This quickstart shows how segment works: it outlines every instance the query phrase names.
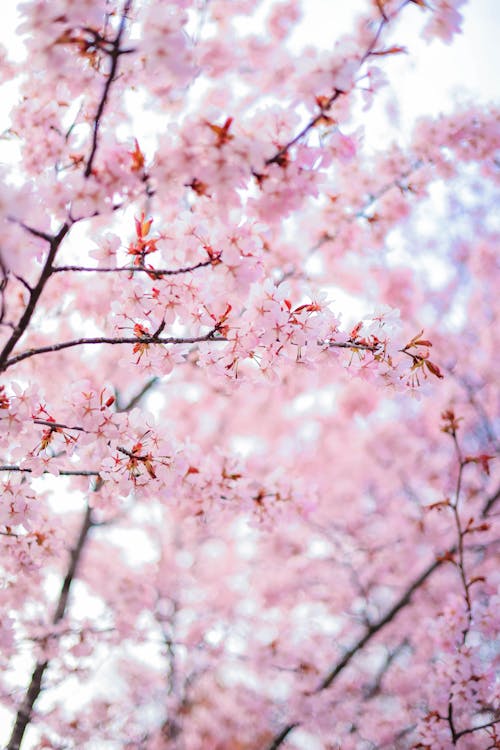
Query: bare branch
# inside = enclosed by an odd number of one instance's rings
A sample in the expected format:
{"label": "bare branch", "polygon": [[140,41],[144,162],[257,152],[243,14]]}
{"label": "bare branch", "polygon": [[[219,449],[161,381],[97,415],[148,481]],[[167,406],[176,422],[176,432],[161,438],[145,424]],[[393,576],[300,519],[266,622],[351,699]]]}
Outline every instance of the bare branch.
{"label": "bare branch", "polygon": [[30,226],[22,221],[12,216],[8,216],[8,220],[17,224],[30,234],[40,239],[42,239],[50,243],[53,241],[53,237],[47,233]]}
{"label": "bare branch", "polygon": [[54,430],[59,429],[75,430],[83,432],[86,432],[86,430],[79,426],[71,426],[60,423],[42,419],[35,418],[32,423],[36,424],[46,426]]}
{"label": "bare branch", "polygon": [[290,732],[292,732],[300,724],[296,723],[291,723],[282,729],[282,731],[276,736],[266,750],[277,750],[278,746],[279,748]]}
{"label": "bare branch", "polygon": [[482,516],[484,517],[489,515],[489,513],[495,504],[500,498],[500,486],[488,499],[486,502],[482,512]]}

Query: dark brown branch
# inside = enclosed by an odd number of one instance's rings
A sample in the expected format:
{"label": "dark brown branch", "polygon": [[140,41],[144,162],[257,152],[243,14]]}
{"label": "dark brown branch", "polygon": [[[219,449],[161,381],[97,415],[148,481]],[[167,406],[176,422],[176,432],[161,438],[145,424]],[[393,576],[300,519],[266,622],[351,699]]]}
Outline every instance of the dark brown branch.
{"label": "dark brown branch", "polygon": [[[63,224],[61,228],[55,236],[49,237],[46,235],[41,235],[50,242],[49,251],[44,265],[36,286],[30,291],[28,303],[22,315],[0,354],[0,372],[4,371],[9,365],[8,357],[26,330],[34,313],[36,306],[46,284],[52,272],[52,265],[58,250],[64,238],[69,230],[69,224]],[[35,230],[27,230],[32,232]]]}
{"label": "dark brown branch", "polygon": [[374,345],[352,342],[329,342],[328,345],[331,348],[342,348],[360,350],[374,352],[378,351],[382,348],[380,344],[372,344]]}
{"label": "dark brown branch", "polygon": [[30,234],[40,239],[42,239],[50,243],[53,241],[53,237],[47,233],[37,229],[19,220],[12,216],[8,216],[8,220],[17,224]]}
{"label": "dark brown branch", "polygon": [[162,344],[191,344],[209,341],[227,341],[223,336],[215,336],[216,329],[212,329],[208,334],[202,336],[192,337],[165,337],[161,338],[149,337],[120,337],[116,338],[108,337],[86,337],[69,341],[28,350],[6,361],[3,368],[4,370],[21,361],[39,354],[54,352],[73,347],[86,345],[105,344],[113,345],[130,344],[149,344],[153,345]]}
{"label": "dark brown branch", "polygon": [[175,269],[163,269],[149,268],[141,266],[135,267],[129,267],[125,266],[117,267],[102,267],[64,266],[57,266],[53,268],[53,273],[66,272],[81,272],[110,273],[114,272],[141,273],[145,273],[154,278],[161,278],[164,276],[168,276],[184,274],[192,272],[198,269],[213,265],[219,262],[219,258],[215,259],[209,259],[190,266],[182,267]]}
{"label": "dark brown branch", "polygon": [[329,98],[325,105],[321,108],[320,112],[311,119],[294,137],[282,147],[271,157],[265,161],[265,165],[268,166],[274,163],[279,163],[287,153],[291,147],[295,145],[300,140],[324,118],[326,110],[328,111],[339,96],[346,93],[339,89],[335,89],[334,93]]}
{"label": "dark brown branch", "polygon": [[451,736],[453,745],[456,745],[457,734],[455,729],[453,715],[453,704],[451,698],[448,705],[446,720],[449,726]]}
{"label": "dark brown branch", "polygon": [[389,651],[383,664],[376,675],[372,683],[366,686],[364,690],[364,696],[366,700],[370,700],[380,693],[383,680],[387,672],[394,661],[403,650],[409,646],[408,638],[405,638],[397,647]]}
{"label": "dark brown branch", "polygon": [[[27,690],[23,701],[18,711],[13,729],[6,750],[19,750],[27,727],[30,722],[34,704],[42,689],[43,677],[50,661],[46,660],[36,664]],[[74,580],[88,533],[92,525],[90,508],[87,507],[76,544],[70,555],[70,561],[66,575],[62,585],[52,622],[56,624],[63,618],[67,607],[71,585]]]}
{"label": "dark brown branch", "polygon": [[14,276],[28,291],[31,294],[33,290],[33,287],[21,276],[17,274],[13,274]]}
{"label": "dark brown branch", "polygon": [[131,0],[126,0],[122,13],[117,35],[112,43],[112,47],[107,53],[111,60],[111,66],[96,113],[94,120],[91,149],[84,174],[87,179],[91,174],[93,162],[97,151],[100,125],[104,110],[108,101],[110,90],[113,82],[116,78],[118,69],[118,63],[119,57],[126,52],[120,49],[120,45],[125,29],[126,19],[131,6]]}

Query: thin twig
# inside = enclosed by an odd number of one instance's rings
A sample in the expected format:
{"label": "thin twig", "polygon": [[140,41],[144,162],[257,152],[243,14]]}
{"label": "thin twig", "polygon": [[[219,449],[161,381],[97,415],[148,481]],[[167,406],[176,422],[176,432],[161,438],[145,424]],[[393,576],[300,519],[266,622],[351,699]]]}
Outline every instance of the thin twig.
{"label": "thin twig", "polygon": [[455,733],[455,739],[459,740],[458,739],[465,735],[473,733],[480,730],[491,728],[495,725],[500,723],[500,718],[492,720],[487,723],[466,729],[459,731]]}
{"label": "thin twig", "polygon": [[55,422],[48,420],[35,418],[32,423],[40,425],[46,426],[54,430],[60,429],[73,430],[84,432],[87,430],[79,426],[71,426],[61,423]]}

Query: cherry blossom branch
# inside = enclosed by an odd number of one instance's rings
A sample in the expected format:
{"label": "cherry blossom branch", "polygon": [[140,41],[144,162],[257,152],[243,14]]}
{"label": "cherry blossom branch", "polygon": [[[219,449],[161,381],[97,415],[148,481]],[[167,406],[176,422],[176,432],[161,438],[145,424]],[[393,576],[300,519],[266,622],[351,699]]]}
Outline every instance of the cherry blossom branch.
{"label": "cherry blossom branch", "polygon": [[408,169],[402,173],[397,178],[386,184],[373,194],[369,194],[367,199],[361,208],[346,218],[350,221],[359,218],[368,218],[367,214],[377,201],[389,192],[394,188],[398,188],[402,193],[407,192],[411,192],[411,188],[409,184],[405,185],[403,181],[406,180],[423,167],[425,163],[423,159],[419,159]]}
{"label": "cherry blossom branch", "polygon": [[[358,640],[330,670],[314,690],[313,695],[321,692],[331,686],[338,676],[348,665],[354,656],[381,630],[394,619],[397,614],[410,603],[413,595],[442,564],[450,560],[457,552],[458,544],[453,546],[444,553],[436,558],[408,587],[389,611],[375,623],[370,626]],[[295,722],[287,725],[278,733],[266,750],[277,750],[288,736],[301,722]],[[500,497],[500,488],[486,500],[480,514],[482,518],[486,517],[493,506]],[[465,730],[465,734],[469,733],[474,730]],[[465,551],[462,547],[462,556]],[[460,731],[457,736],[462,736]],[[457,485],[458,491],[461,486]]]}
{"label": "cherry blossom branch", "polygon": [[398,600],[388,612],[375,623],[369,627],[363,635],[358,640],[330,670],[313,692],[318,693],[329,687],[337,677],[347,666],[355,655],[382,629],[404,608],[410,603],[413,595],[425,582],[444,562],[444,557],[440,556],[429,565],[408,587]]}
{"label": "cherry blossom branch", "polygon": [[96,113],[94,120],[91,148],[84,174],[87,179],[91,175],[93,162],[97,151],[100,125],[103,114],[109,97],[111,86],[117,75],[119,57],[126,52],[120,48],[121,41],[125,30],[126,19],[131,7],[132,0],[126,0],[122,13],[117,34],[114,40],[111,44],[111,49],[106,51],[111,59],[111,66]]}
{"label": "cherry blossom branch", "polygon": [[189,273],[204,267],[212,266],[219,262],[219,258],[205,260],[191,266],[182,267],[175,269],[158,269],[151,267],[150,268],[142,266],[132,267],[123,266],[115,267],[89,267],[66,265],[68,266],[57,266],[52,269],[52,273],[69,272],[81,272],[110,273],[114,272],[141,273],[145,273],[152,277],[159,279],[165,276],[179,275]]}
{"label": "cherry blossom branch", "polygon": [[[17,713],[14,725],[6,750],[19,750],[27,727],[31,720],[33,707],[41,691],[43,677],[50,660],[46,660],[37,662],[22,703]],[[63,582],[52,621],[55,626],[64,616],[67,607],[71,585],[75,577],[87,536],[92,524],[90,507],[87,506],[76,544],[70,554],[70,561],[66,575]]]}
{"label": "cherry blossom branch", "polygon": [[[8,745],[4,750],[19,750],[27,727],[31,720],[33,707],[42,689],[42,682],[44,674],[49,664],[49,660],[47,659],[36,664],[28,687],[21,705],[18,710]],[[52,621],[55,626],[64,616],[67,608],[71,587],[76,575],[86,541],[90,530],[94,526],[91,507],[87,505],[76,544],[70,554],[70,559],[68,567],[60,592]],[[141,397],[151,388],[156,379],[151,379],[132,400],[136,402]],[[102,483],[98,481],[93,491],[98,491]],[[128,406],[120,411],[128,411]]]}
{"label": "cherry blossom branch", "polygon": [[[413,595],[432,574],[436,570],[458,550],[455,546],[439,557],[409,586],[401,597],[384,617],[367,629],[365,633],[345,654],[322,680],[313,692],[318,693],[329,687],[337,677],[347,666],[351,660],[382,628],[392,620],[399,611],[409,604]],[[277,750],[291,731],[300,725],[298,721],[285,726],[265,750]],[[476,730],[472,729],[457,733],[458,737]],[[489,727],[493,722],[484,727]]]}
{"label": "cherry blossom branch", "polygon": [[[466,572],[464,548],[464,539],[469,532],[489,529],[489,524],[474,525],[474,520],[472,516],[464,528],[459,509],[464,469],[471,462],[482,463],[488,472],[488,462],[492,457],[485,454],[478,457],[464,456],[457,435],[461,419],[456,417],[454,411],[450,409],[442,413],[443,424],[442,431],[450,436],[453,442],[458,468],[454,499],[446,499],[446,500],[436,505],[449,507],[452,511],[457,537],[456,551],[458,559],[454,560],[452,556],[448,556],[458,570],[464,596],[466,621],[462,631],[461,645],[457,648],[457,653],[460,654],[461,648],[465,645],[472,621],[472,605],[470,590],[474,582],[482,579],[469,578]],[[454,703],[453,690],[450,688],[446,717],[436,713],[441,720],[447,723],[452,743],[455,746],[460,736],[476,731],[476,728],[459,731],[456,726],[454,716]],[[483,507],[482,516],[486,514],[491,497]],[[494,726],[491,722],[488,726]]]}
{"label": "cherry blossom branch", "polygon": [[[328,688],[348,665],[356,654],[381,630],[404,608],[409,605],[414,594],[425,582],[444,562],[448,558],[446,554],[436,559],[410,584],[398,600],[388,612],[375,623],[369,627],[359,639],[329,671],[312,692],[312,694],[317,694]],[[284,741],[290,732],[298,726],[300,722],[294,722],[284,727],[265,750],[276,750]],[[455,546],[449,553],[455,551]]]}
{"label": "cherry blossom branch", "polygon": [[495,718],[483,724],[467,728],[463,730],[457,730],[454,723],[453,714],[453,705],[450,700],[446,717],[439,717],[445,720],[448,724],[450,732],[452,743],[455,746],[460,738],[466,735],[485,729],[489,729],[500,723],[500,718],[497,718],[499,712],[494,712]]}
{"label": "cherry blossom branch", "polygon": [[334,92],[326,101],[321,108],[319,113],[312,118],[295,136],[276,152],[273,156],[265,160],[265,165],[269,166],[274,163],[280,164],[280,161],[283,165],[283,159],[291,148],[306,135],[320,122],[324,119],[326,110],[328,111],[339,96],[347,92],[336,88]]}
{"label": "cherry blossom branch", "polygon": [[143,337],[85,337],[69,341],[28,350],[8,360],[4,364],[3,369],[5,370],[21,361],[39,354],[54,352],[73,347],[86,345],[105,344],[115,345],[128,344],[191,344],[209,341],[227,341],[225,337],[215,335],[218,329],[216,327],[203,336],[187,337],[162,337],[157,336]]}
{"label": "cherry blossom branch", "polygon": [[[408,587],[402,595],[389,611],[375,623],[368,628],[358,640],[330,670],[312,693],[319,693],[328,688],[348,665],[352,659],[386,625],[393,620],[396,615],[409,604],[413,595],[437,569],[453,555],[457,552],[457,544],[435,559]],[[287,725],[279,732],[266,750],[277,750],[293,730],[300,725],[298,721]],[[493,496],[488,499],[483,507],[481,515],[484,516],[500,496],[500,488]]]}
{"label": "cherry blossom branch", "polygon": [[[41,273],[37,283],[33,288],[29,290],[29,298],[25,309],[22,315],[0,354],[0,372],[4,371],[9,365],[8,357],[26,330],[34,313],[36,306],[46,284],[52,272],[52,266],[57,252],[70,227],[68,223],[64,223],[55,236],[50,237],[40,232],[41,237],[49,242],[49,251]],[[28,231],[36,231],[26,227]]]}
{"label": "cherry blossom branch", "polygon": [[[284,165],[284,160],[290,148],[292,147],[306,135],[319,123],[325,118],[325,113],[328,112],[334,103],[340,96],[349,93],[336,87],[330,97],[324,99],[321,103],[319,113],[310,119],[308,123],[288,142],[276,152],[273,156],[268,158],[265,162],[266,167],[275,163]],[[372,54],[385,26],[390,22],[391,17],[384,12],[382,8],[379,8],[381,12],[381,19],[372,41],[360,59],[358,68],[361,68],[368,58]],[[398,10],[394,13],[392,17],[398,14],[411,0],[405,0]]]}

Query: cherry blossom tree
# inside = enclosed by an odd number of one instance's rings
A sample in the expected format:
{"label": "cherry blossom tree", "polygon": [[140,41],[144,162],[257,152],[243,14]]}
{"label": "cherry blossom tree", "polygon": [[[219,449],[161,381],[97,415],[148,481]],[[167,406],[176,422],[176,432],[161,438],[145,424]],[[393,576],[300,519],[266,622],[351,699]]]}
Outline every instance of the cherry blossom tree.
{"label": "cherry blossom tree", "polygon": [[[423,749],[500,749],[498,517],[500,504],[498,374],[500,343],[497,246],[500,127],[498,109],[475,106],[418,120],[412,133],[373,149],[365,126],[375,106],[394,113],[400,84],[391,81],[391,61],[409,53],[401,20],[409,20],[428,39],[450,43],[461,29],[463,0],[367,0],[350,35],[333,36],[328,51],[310,43],[298,54],[292,40],[302,24],[300,0],[32,0],[20,3],[18,33],[27,54],[22,66],[3,58],[2,81],[17,80],[19,95],[4,140],[12,151],[1,186],[0,292],[1,672],[2,738],[8,750],[23,748],[130,750]],[[354,320],[349,297],[365,311]]]}

